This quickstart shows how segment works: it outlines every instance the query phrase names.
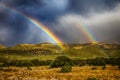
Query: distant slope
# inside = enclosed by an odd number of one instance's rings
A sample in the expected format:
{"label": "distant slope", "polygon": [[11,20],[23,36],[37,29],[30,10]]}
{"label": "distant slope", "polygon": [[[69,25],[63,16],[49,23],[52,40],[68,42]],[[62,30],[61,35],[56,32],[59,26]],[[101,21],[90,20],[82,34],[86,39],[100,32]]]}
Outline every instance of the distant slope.
{"label": "distant slope", "polygon": [[100,49],[100,47],[96,45],[89,44],[87,45],[75,45],[66,50],[65,49],[65,53],[70,55],[73,56],[78,57],[76,58],[86,59],[93,58],[102,57],[107,58],[108,56],[109,55],[105,54],[104,50]]}
{"label": "distant slope", "polygon": [[34,44],[20,44],[15,46],[4,48],[4,46],[0,46],[0,52],[1,54],[18,55],[30,56],[31,55],[47,55],[45,56],[50,55],[48,56],[53,55],[51,56],[56,55],[54,56],[59,55],[67,55],[74,58],[87,59],[95,58],[100,57],[108,58],[109,57],[120,57],[120,45],[116,44],[110,44],[104,43],[100,42],[102,43],[98,43],[92,44],[93,43],[79,44],[63,44],[64,48],[65,48],[64,51],[61,52],[60,48],[55,44],[48,43]]}
{"label": "distant slope", "polygon": [[99,45],[102,50],[104,50],[105,53],[110,57],[120,57],[120,45],[118,44],[110,44],[103,43],[99,44]]}
{"label": "distant slope", "polygon": [[44,55],[48,54],[59,53],[60,49],[58,46],[50,43],[44,43],[42,44],[20,44],[15,46],[4,48],[5,49],[0,49],[0,53],[14,54],[27,55]]}

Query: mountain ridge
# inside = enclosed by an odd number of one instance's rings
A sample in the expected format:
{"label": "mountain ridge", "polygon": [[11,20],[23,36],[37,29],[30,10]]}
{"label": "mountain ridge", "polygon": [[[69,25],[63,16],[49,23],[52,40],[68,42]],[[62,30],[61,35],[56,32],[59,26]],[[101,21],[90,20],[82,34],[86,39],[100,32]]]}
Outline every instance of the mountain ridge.
{"label": "mountain ridge", "polygon": [[60,48],[57,44],[48,43],[32,44],[20,44],[10,47],[8,47],[0,48],[0,54],[16,55],[21,55],[28,56],[33,55],[40,56],[44,56],[42,55],[49,56],[47,55],[51,56],[56,55],[54,56],[58,55],[56,56],[63,55],[67,55],[74,58],[88,59],[100,57],[106,58],[113,57],[120,57],[120,45],[118,44],[110,44],[102,42],[98,42],[100,43],[92,43],[76,44],[78,43],[74,44],[62,44],[63,47],[64,45],[64,49],[62,52]]}

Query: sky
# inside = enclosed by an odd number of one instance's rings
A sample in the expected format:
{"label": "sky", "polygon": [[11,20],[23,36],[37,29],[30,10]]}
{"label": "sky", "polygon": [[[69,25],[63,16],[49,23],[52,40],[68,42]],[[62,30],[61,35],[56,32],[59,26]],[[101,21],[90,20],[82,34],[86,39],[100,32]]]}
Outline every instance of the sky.
{"label": "sky", "polygon": [[120,43],[120,16],[120,0],[0,0],[0,44],[7,46],[12,46],[18,44],[28,43],[35,44],[45,42],[50,42],[54,43],[49,36],[45,34],[42,30],[39,29],[27,19],[22,14],[27,15],[33,18],[39,22],[43,24],[53,32],[62,42],[67,43],[81,43],[90,42],[89,38],[90,34],[92,36],[91,38],[98,42],[99,42]]}

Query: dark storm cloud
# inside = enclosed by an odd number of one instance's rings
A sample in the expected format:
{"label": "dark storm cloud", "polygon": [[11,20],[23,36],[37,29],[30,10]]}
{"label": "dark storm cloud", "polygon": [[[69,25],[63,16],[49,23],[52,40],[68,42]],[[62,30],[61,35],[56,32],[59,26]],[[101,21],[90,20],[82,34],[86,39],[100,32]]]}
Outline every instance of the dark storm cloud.
{"label": "dark storm cloud", "polygon": [[[41,22],[48,21],[49,21],[55,18],[55,16],[62,13],[62,11],[64,12],[67,7],[67,0],[61,0],[58,4],[58,2],[55,1],[57,0],[51,0],[51,2],[50,2],[47,0],[41,1],[43,0],[35,0],[37,1],[33,0],[30,1],[26,0],[5,0],[7,1],[2,1],[1,5],[0,6],[1,9],[0,12],[1,15],[0,16],[1,17],[0,20],[0,24],[3,24],[1,25],[0,26],[1,31],[0,35],[1,39],[0,40],[3,45],[4,42],[4,45],[13,45],[17,43],[17,44],[20,43],[37,43],[42,41],[46,42],[47,41],[52,41],[48,38],[46,38],[47,36],[41,32],[37,29],[33,27],[34,26],[36,25],[31,24],[29,20],[28,20],[23,16],[20,14],[19,15],[19,11],[21,13],[27,14],[25,15],[30,15],[34,17],[35,16],[36,18],[36,15],[38,20],[41,19],[39,20],[43,19],[42,20]],[[9,7],[9,6],[12,7],[17,10],[17,12],[11,9],[11,10],[6,8],[6,6]],[[2,27],[4,27],[4,33],[2,28]],[[11,37],[6,37],[9,35]],[[11,29],[12,31],[9,30]],[[3,5],[4,3],[4,7]],[[45,22],[47,23],[49,22]],[[32,28],[31,26],[32,25]]]}
{"label": "dark storm cloud", "polygon": [[89,12],[94,10],[99,12],[105,9],[109,9],[114,8],[114,7],[116,4],[116,3],[120,2],[120,0],[70,0],[70,5],[69,9],[72,13],[76,13],[84,15],[87,13],[89,13]]}
{"label": "dark storm cloud", "polygon": [[24,12],[25,13],[33,16],[43,21],[52,21],[58,16],[63,14],[67,12],[68,2],[68,0],[59,0],[61,1],[54,0],[48,1],[50,0],[7,0],[9,1],[4,1],[4,3],[9,5],[19,10],[20,11]]}
{"label": "dark storm cloud", "polygon": [[48,21],[50,22],[55,21],[58,16],[62,16],[68,13],[73,12],[71,13],[76,13],[85,14],[91,10],[95,10],[100,11],[106,8],[110,8],[114,6],[116,3],[120,2],[119,0],[59,0],[61,1],[55,0],[49,0],[51,1],[47,0],[2,0],[3,3],[4,1],[4,3],[13,7],[25,13],[33,16],[43,21]]}
{"label": "dark storm cloud", "polygon": [[[0,41],[4,43],[6,45],[11,45],[15,43],[17,42],[15,41],[19,42],[23,40],[21,39],[25,37],[24,36],[28,28],[24,26],[28,26],[27,25],[24,19],[20,16],[16,14],[11,11],[4,10],[0,10],[0,17],[1,15],[0,20]],[[22,35],[21,33],[22,31]]]}
{"label": "dark storm cloud", "polygon": [[[1,44],[8,45],[8,46],[13,45],[20,43],[29,43],[33,41],[34,39],[34,38],[39,37],[34,35],[38,33],[40,34],[42,34],[37,31],[39,30],[31,29],[31,27],[29,27],[29,21],[23,16],[18,12],[15,11],[11,9],[11,10],[6,8],[5,5],[4,7],[2,3],[0,6],[0,15],[1,13],[0,18],[0,40]],[[35,32],[31,30],[35,30],[36,32],[37,33],[32,33]],[[44,39],[39,39],[39,41],[40,41]],[[31,39],[31,35],[32,37],[33,39]],[[37,39],[36,41],[38,41]]]}
{"label": "dark storm cloud", "polygon": [[[117,6],[120,2],[120,0],[0,0],[1,1],[0,8],[0,42],[1,44],[10,45],[14,45],[20,43],[37,43],[47,41],[51,41],[44,33],[36,28],[35,29],[35,25],[32,24],[26,19],[21,15],[18,13],[20,12],[35,18],[46,25],[48,25],[51,30],[65,42],[80,42],[87,41],[83,33],[81,33],[79,29],[75,27],[75,24],[78,20],[78,23],[81,19],[86,24],[90,26],[91,30],[93,30],[97,39],[101,41],[103,40],[105,41],[106,40],[110,41],[111,40],[118,41],[120,40],[118,37],[120,36],[119,32],[120,28],[119,24],[120,22],[119,13],[120,15],[119,10],[120,8]],[[18,11],[20,11],[18,12],[12,10],[8,10],[2,6],[3,4],[9,7],[9,6],[12,7]],[[101,16],[106,19],[103,20],[101,19]],[[79,33],[79,37],[75,35]],[[106,38],[103,36],[107,36]],[[118,15],[116,14],[117,12],[118,14]],[[103,14],[106,13],[108,14]],[[107,27],[110,26],[109,28]],[[115,9],[116,7],[116,11]]]}
{"label": "dark storm cloud", "polygon": [[[62,33],[66,34],[64,36],[64,37],[66,36],[69,38],[63,38],[65,42],[67,40],[69,42],[73,41],[74,42],[82,42],[86,40],[85,38],[86,38],[85,32],[87,32],[87,30],[82,32],[81,29],[81,28],[86,27],[91,31],[93,32],[89,34],[95,35],[92,37],[96,38],[97,41],[114,42],[120,42],[120,37],[119,39],[120,35],[119,31],[120,29],[120,4],[116,5],[113,9],[109,10],[104,10],[101,12],[93,11],[95,12],[90,12],[87,16],[83,16],[79,14],[74,14],[76,13],[69,14],[59,18],[58,20],[58,24],[54,26],[62,26],[58,28],[55,29],[59,32],[63,31]],[[85,36],[82,36],[83,35]]]}

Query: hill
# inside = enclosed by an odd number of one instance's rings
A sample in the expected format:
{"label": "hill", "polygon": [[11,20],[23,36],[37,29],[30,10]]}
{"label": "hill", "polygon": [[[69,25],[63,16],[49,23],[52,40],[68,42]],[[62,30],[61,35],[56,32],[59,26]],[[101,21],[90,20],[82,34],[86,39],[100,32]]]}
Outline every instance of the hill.
{"label": "hill", "polygon": [[55,57],[62,55],[66,55],[72,58],[85,59],[91,59],[101,57],[107,58],[112,57],[120,57],[120,45],[116,44],[109,44],[101,42],[100,43],[96,43],[94,44],[90,43],[80,44],[63,44],[64,48],[65,49],[61,51],[61,49],[55,44],[48,43],[34,44],[20,44],[15,46],[9,47],[1,47],[0,45],[0,57],[3,57],[11,59],[12,58],[13,60],[16,56],[19,59],[31,59],[36,58],[48,60],[55,59]]}

